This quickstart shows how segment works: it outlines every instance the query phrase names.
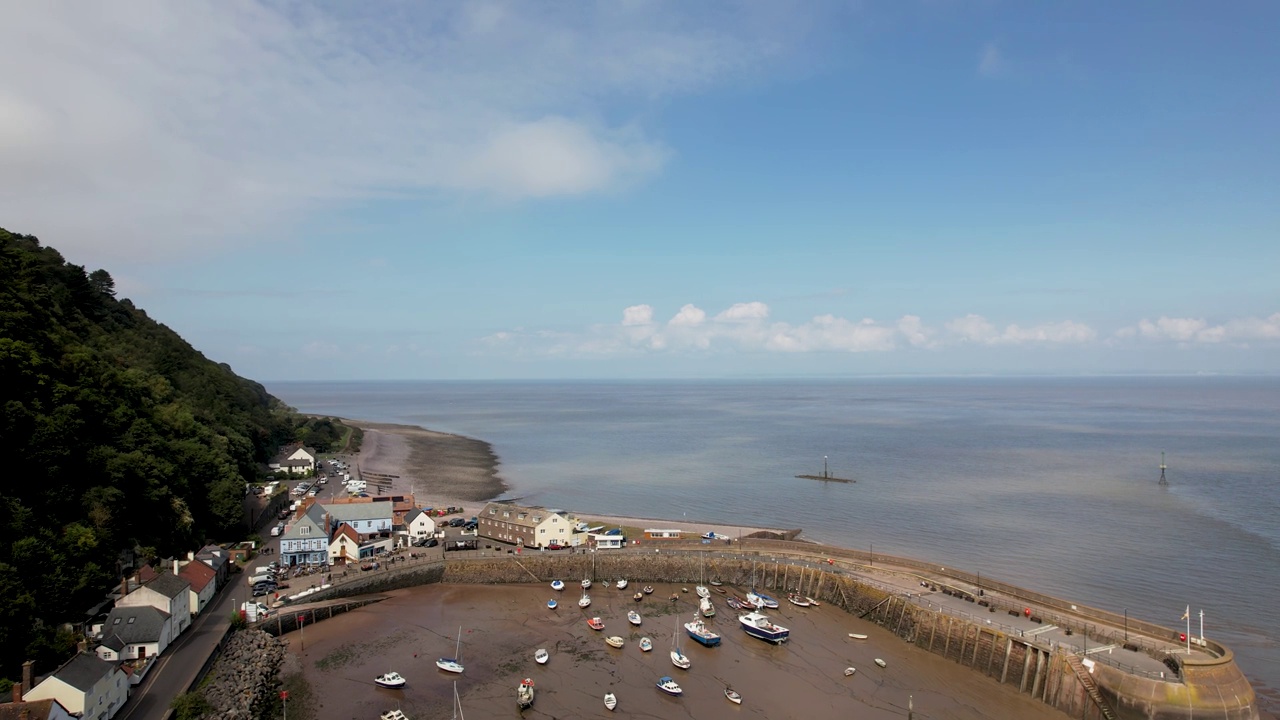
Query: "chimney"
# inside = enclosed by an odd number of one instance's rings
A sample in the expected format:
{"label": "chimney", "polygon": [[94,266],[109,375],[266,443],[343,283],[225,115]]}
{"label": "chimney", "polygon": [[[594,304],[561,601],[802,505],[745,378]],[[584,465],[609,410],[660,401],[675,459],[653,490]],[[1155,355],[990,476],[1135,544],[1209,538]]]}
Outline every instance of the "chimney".
{"label": "chimney", "polygon": [[175,557],[172,562],[173,575],[179,575],[179,563],[177,558]]}
{"label": "chimney", "polygon": [[77,648],[78,652],[82,653],[86,653],[88,650],[88,643],[86,639],[82,639],[77,642]]}
{"label": "chimney", "polygon": [[23,663],[22,670],[22,693],[24,697],[32,689],[33,671],[34,661],[28,660]]}
{"label": "chimney", "polygon": [[21,684],[14,684],[12,687],[12,699],[11,699],[13,703],[18,703],[22,702],[23,690]]}
{"label": "chimney", "polygon": [[188,551],[187,556],[188,561],[190,562],[195,560],[195,551]]}
{"label": "chimney", "polygon": [[122,598],[128,594],[128,580],[127,576],[122,578],[120,589],[121,596]]}

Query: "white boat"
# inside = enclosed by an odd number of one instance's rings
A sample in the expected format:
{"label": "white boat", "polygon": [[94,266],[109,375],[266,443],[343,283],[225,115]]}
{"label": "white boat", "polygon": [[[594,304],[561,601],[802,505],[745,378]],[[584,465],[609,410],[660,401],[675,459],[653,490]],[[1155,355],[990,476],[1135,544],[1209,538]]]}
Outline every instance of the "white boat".
{"label": "white boat", "polygon": [[851,676],[856,673],[856,669],[853,667],[847,667],[844,671],[844,676]]}
{"label": "white boat", "polygon": [[719,645],[721,641],[721,637],[716,633],[707,627],[703,620],[699,618],[695,614],[694,621],[683,624],[689,636],[701,644],[707,647],[713,647]]}
{"label": "white boat", "polygon": [[613,711],[617,705],[617,697],[612,693],[605,693],[603,701],[605,706],[608,710]]}
{"label": "white boat", "polygon": [[655,589],[651,586],[647,585],[642,588],[643,594],[648,595],[653,593]]}
{"label": "white boat", "polygon": [[616,584],[617,589],[621,590],[625,590],[628,585],[628,581],[625,579],[619,579]]}
{"label": "white boat", "polygon": [[552,581],[551,586],[552,590],[561,591],[565,588],[565,583],[561,580],[557,579]]}
{"label": "white boat", "polygon": [[578,603],[581,608],[587,608],[591,603],[591,599],[589,595],[584,591]]}
{"label": "white boat", "polygon": [[653,646],[652,640],[647,637],[642,637],[639,642],[639,647],[642,652],[648,652],[652,650]]}
{"label": "white boat", "polygon": [[517,704],[520,709],[524,709],[530,707],[533,703],[535,694],[534,681],[529,678],[525,678],[520,683],[517,689]]}
{"label": "white boat", "polygon": [[403,688],[407,681],[398,673],[393,671],[379,676],[374,679],[375,684],[383,688],[396,689]]}
{"label": "white boat", "polygon": [[738,704],[742,704],[742,695],[731,688],[727,687],[725,690],[725,697],[731,702]]}
{"label": "white boat", "polygon": [[382,720],[409,720],[408,716],[399,709],[391,710],[381,713],[380,718]]}
{"label": "white boat", "polygon": [[624,644],[624,639],[619,636],[611,636],[606,638],[605,642],[610,646],[616,648],[622,648]]}
{"label": "white boat", "polygon": [[441,657],[435,662],[438,668],[445,671],[455,673],[460,673],[464,672],[464,668],[460,661],[460,643],[461,627],[459,627],[454,657]]}
{"label": "white boat", "polygon": [[682,694],[682,689],[670,676],[664,676],[657,681],[656,686],[662,691],[674,696],[678,696]]}
{"label": "white boat", "polygon": [[709,618],[715,616],[716,612],[715,608],[710,598],[702,598],[700,601],[700,609],[703,616]]}
{"label": "white boat", "polygon": [[584,578],[581,582],[581,587],[585,590],[591,587],[592,583],[590,579]]}
{"label": "white boat", "polygon": [[673,665],[679,668],[687,670],[691,665],[689,658],[682,653],[679,647],[679,638],[678,617],[676,618],[677,626],[676,630],[673,636],[673,647],[670,653],[670,658]]}
{"label": "white boat", "polygon": [[788,593],[787,598],[792,604],[801,607],[809,607],[813,604],[808,598],[797,593]]}
{"label": "white boat", "polygon": [[630,610],[627,614],[628,621],[633,625],[638,626],[642,624],[642,619],[639,613],[634,610]]}
{"label": "white boat", "polygon": [[869,635],[858,633],[848,633],[848,637],[860,640],[867,639]]}
{"label": "white boat", "polygon": [[549,652],[544,648],[540,648],[535,652],[534,659],[537,664],[544,665],[549,661]]}
{"label": "white boat", "polygon": [[875,658],[874,661],[876,665],[882,668],[887,668],[887,663],[883,659],[879,658]]}
{"label": "white boat", "polygon": [[548,600],[546,604],[549,609],[557,609],[558,603],[554,598]]}
{"label": "white boat", "polygon": [[789,639],[789,629],[772,623],[766,615],[755,611],[739,616],[740,623],[746,633],[752,636],[775,644],[784,642]]}
{"label": "white boat", "polygon": [[753,590],[747,593],[746,602],[759,609],[774,609],[778,608],[778,604],[776,600],[769,596]]}

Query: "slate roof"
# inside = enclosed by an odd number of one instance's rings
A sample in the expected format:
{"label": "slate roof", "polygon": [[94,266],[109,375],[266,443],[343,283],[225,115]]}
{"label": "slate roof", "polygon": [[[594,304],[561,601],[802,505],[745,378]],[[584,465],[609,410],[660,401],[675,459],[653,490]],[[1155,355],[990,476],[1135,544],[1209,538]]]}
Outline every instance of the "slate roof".
{"label": "slate roof", "polygon": [[171,616],[167,613],[150,606],[121,606],[112,610],[103,627],[104,638],[114,634],[125,644],[153,643],[159,641],[164,622]]}
{"label": "slate roof", "polygon": [[202,592],[207,585],[216,577],[216,571],[202,562],[189,562],[182,567],[179,572],[179,576],[189,582],[191,591],[198,593]]}
{"label": "slate roof", "polygon": [[99,644],[119,653],[124,651],[126,644],[118,634],[113,633],[103,639]]}
{"label": "slate roof", "polygon": [[329,514],[333,522],[346,522],[385,519],[390,519],[392,515],[392,502],[371,502],[370,503],[336,504],[325,504],[325,509]]}
{"label": "slate roof", "polygon": [[229,561],[229,555],[226,550],[216,545],[207,545],[199,550],[195,557],[216,570],[220,569],[223,566]]}
{"label": "slate roof", "polygon": [[421,509],[416,508],[405,513],[403,519],[403,524],[406,526],[410,525],[418,516],[424,514]]}
{"label": "slate roof", "polygon": [[191,584],[181,577],[170,572],[159,573],[154,579],[145,582],[143,586],[169,598],[175,598],[182,594],[186,593]]}
{"label": "slate roof", "polygon": [[105,676],[115,671],[115,666],[111,663],[102,660],[95,655],[86,653],[78,653],[73,658],[53,672],[49,677],[55,677],[74,688],[83,692],[88,692],[92,690],[93,686]]}

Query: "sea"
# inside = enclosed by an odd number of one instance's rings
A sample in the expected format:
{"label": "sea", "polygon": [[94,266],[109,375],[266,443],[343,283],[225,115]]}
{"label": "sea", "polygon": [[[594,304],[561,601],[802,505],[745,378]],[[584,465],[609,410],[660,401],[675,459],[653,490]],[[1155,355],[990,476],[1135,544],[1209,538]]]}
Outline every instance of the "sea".
{"label": "sea", "polygon": [[[1174,628],[1201,633],[1230,647],[1270,713],[1280,712],[1280,377],[1183,377],[995,378],[901,378],[711,381],[268,382],[268,391],[303,412],[413,425],[480,438],[493,444],[511,499],[571,511],[665,519],[695,531],[701,522],[748,527],[802,528],[808,540],[935,562]],[[821,475],[825,466],[831,475],[856,481],[845,484],[795,478],[801,474]]]}

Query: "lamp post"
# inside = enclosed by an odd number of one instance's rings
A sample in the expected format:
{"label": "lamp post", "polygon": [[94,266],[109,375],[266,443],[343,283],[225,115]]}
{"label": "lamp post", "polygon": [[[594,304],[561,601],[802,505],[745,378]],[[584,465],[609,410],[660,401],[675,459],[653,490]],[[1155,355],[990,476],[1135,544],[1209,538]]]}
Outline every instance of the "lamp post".
{"label": "lamp post", "polygon": [[870,542],[869,559],[869,565],[873,567],[874,565],[874,544]]}
{"label": "lamp post", "polygon": [[1125,644],[1128,644],[1127,618],[1127,606],[1124,610],[1125,625],[1124,628],[1124,640]]}

